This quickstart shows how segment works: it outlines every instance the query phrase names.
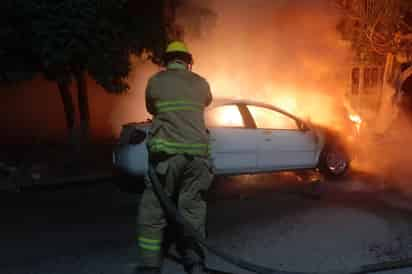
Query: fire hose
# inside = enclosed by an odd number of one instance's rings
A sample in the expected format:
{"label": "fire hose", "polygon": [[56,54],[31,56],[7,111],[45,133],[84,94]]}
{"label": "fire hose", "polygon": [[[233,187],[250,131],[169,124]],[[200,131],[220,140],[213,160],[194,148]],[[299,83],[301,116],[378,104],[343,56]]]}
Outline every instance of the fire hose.
{"label": "fire hose", "polygon": [[372,273],[396,269],[407,268],[412,267],[412,258],[409,258],[397,261],[392,261],[375,264],[365,265],[346,270],[322,272],[297,272],[280,270],[258,265],[238,257],[214,247],[206,241],[198,231],[180,214],[175,205],[164,191],[159,179],[153,167],[149,166],[149,173],[153,190],[167,216],[171,219],[191,237],[210,252],[218,257],[231,264],[240,268],[254,273],[263,274],[355,274]]}

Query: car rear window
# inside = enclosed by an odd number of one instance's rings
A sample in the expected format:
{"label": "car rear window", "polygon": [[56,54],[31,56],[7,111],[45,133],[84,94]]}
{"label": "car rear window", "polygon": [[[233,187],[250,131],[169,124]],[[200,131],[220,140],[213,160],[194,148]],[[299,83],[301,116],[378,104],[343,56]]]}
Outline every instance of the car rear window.
{"label": "car rear window", "polygon": [[206,123],[207,127],[233,127],[237,128],[240,127],[244,127],[244,123],[243,118],[240,112],[238,107],[235,105],[226,105],[217,107],[211,109],[206,112]]}

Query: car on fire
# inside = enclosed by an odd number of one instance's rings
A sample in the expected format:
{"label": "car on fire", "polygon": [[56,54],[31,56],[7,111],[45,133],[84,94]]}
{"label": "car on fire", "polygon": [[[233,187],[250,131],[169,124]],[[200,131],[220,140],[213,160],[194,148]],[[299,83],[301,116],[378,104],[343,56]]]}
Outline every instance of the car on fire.
{"label": "car on fire", "polygon": [[[350,151],[343,137],[337,133],[313,124],[272,105],[245,100],[226,100],[216,100],[205,112],[205,120],[210,136],[211,151],[210,156],[216,175],[237,175],[299,170],[304,169],[316,169],[330,177],[340,177],[346,174],[350,165]],[[146,143],[151,124],[150,120],[139,123],[130,123],[123,126],[121,132],[120,139],[113,152],[113,163],[115,168],[119,173],[135,176],[144,176],[148,169],[148,154]]]}

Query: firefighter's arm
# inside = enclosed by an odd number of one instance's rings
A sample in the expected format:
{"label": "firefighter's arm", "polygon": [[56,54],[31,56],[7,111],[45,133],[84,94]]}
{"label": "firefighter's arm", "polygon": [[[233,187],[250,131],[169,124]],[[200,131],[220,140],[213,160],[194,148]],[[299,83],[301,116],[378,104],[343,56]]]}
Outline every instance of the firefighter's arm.
{"label": "firefighter's arm", "polygon": [[146,88],[145,95],[145,100],[146,108],[149,114],[155,115],[155,107],[154,103],[152,85],[151,80],[149,80]]}

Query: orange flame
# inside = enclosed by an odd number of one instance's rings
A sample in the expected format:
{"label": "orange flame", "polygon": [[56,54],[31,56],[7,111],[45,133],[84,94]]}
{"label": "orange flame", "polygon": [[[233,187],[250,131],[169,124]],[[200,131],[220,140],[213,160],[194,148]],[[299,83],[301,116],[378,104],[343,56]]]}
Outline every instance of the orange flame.
{"label": "orange flame", "polygon": [[362,123],[362,119],[359,115],[355,114],[350,114],[349,117],[349,119],[353,122],[357,124],[361,124]]}
{"label": "orange flame", "polygon": [[350,120],[355,123],[356,127],[357,134],[361,133],[360,132],[361,125],[362,123],[362,119],[359,115],[355,114],[350,114],[349,117]]}

